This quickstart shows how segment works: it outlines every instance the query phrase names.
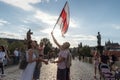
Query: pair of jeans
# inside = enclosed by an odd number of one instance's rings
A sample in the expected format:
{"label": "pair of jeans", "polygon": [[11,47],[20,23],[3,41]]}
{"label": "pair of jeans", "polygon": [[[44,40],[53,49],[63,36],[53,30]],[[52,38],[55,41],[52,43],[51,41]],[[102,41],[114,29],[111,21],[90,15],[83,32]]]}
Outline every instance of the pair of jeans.
{"label": "pair of jeans", "polygon": [[66,68],[64,69],[59,69],[58,67],[57,72],[57,80],[66,80]]}
{"label": "pair of jeans", "polygon": [[3,63],[0,63],[0,67],[2,72],[3,75],[4,73],[4,68]]}
{"label": "pair of jeans", "polygon": [[70,68],[66,68],[66,80],[70,80]]}

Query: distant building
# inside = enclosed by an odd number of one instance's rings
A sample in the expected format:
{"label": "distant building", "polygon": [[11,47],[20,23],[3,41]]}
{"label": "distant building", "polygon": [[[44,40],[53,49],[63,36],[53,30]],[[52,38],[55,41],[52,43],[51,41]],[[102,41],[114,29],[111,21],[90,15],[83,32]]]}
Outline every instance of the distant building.
{"label": "distant building", "polygon": [[[109,40],[110,41],[105,42],[104,51],[104,53],[110,54],[114,54],[115,56],[120,57],[120,44],[119,43],[115,43]],[[94,54],[97,49],[95,48],[97,47],[91,47],[91,53]]]}
{"label": "distant building", "polygon": [[120,57],[120,44],[118,43],[111,42],[110,40],[107,42],[105,42],[105,48],[104,52],[108,54],[113,54],[118,57]]}
{"label": "distant building", "polygon": [[120,51],[120,47],[119,43],[114,43],[109,40],[108,42],[105,42],[105,50],[115,50]]}

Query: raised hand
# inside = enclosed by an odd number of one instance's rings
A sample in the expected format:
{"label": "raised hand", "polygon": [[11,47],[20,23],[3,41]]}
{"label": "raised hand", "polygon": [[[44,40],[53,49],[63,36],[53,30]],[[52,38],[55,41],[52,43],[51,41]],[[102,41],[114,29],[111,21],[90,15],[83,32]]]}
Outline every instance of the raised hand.
{"label": "raised hand", "polygon": [[44,61],[44,62],[47,66],[48,62],[48,61]]}

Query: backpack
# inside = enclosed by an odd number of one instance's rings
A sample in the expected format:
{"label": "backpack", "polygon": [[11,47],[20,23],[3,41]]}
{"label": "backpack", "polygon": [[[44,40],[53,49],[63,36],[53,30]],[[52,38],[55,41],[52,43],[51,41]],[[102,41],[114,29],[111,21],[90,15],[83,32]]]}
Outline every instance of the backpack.
{"label": "backpack", "polygon": [[26,54],[27,53],[23,54],[19,65],[19,69],[24,70],[27,66],[28,64]]}

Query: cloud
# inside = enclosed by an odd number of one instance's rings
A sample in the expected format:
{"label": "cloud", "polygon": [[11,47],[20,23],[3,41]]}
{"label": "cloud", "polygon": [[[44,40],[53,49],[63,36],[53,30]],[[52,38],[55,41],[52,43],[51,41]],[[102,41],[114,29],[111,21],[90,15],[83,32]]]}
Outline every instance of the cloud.
{"label": "cloud", "polygon": [[120,26],[115,26],[115,29],[120,30]]}
{"label": "cloud", "polygon": [[49,26],[48,28],[47,28],[43,30],[41,30],[41,32],[49,34],[52,30]]}
{"label": "cloud", "polygon": [[37,23],[38,20],[35,19],[33,15],[35,15],[33,14],[28,16],[26,17],[28,18],[22,19],[21,20],[22,22],[26,24],[35,23]]}
{"label": "cloud", "polygon": [[120,30],[120,25],[112,24],[112,27],[117,30]]}
{"label": "cloud", "polygon": [[0,26],[2,26],[6,24],[11,24],[7,21],[2,19],[0,19]]}
{"label": "cloud", "polygon": [[[36,10],[36,14],[34,16],[35,18],[48,25],[53,25],[51,26],[55,25],[56,22],[59,16],[52,15],[39,10]],[[75,20],[71,18],[70,21],[70,25],[69,26],[74,28],[75,27],[79,26],[78,25]]]}
{"label": "cloud", "polygon": [[0,26],[3,26],[5,24],[1,23],[0,22]]}
{"label": "cloud", "polygon": [[23,33],[28,31],[29,30],[29,26],[25,25],[20,25],[22,26],[18,27],[18,32],[19,32]]}
{"label": "cloud", "polygon": [[34,7],[30,4],[34,4],[39,3],[45,1],[49,2],[49,0],[0,0],[1,1],[3,2],[11,5],[22,9],[27,11],[34,10]]}
{"label": "cloud", "polygon": [[[26,11],[30,11],[34,10],[35,14],[34,15],[35,18],[43,22],[44,23],[49,24],[47,25],[52,25],[53,26],[56,22],[59,16],[60,15],[56,16],[52,15],[44,12],[37,9],[33,6],[30,4],[35,4],[43,2],[48,2],[51,0],[0,0],[1,1],[8,4],[22,9]],[[74,19],[70,19],[70,26],[72,27],[76,27],[77,25],[76,21]],[[23,22],[27,24],[28,22],[29,24],[29,20],[23,20]],[[1,22],[0,25],[3,25]]]}
{"label": "cloud", "polygon": [[27,20],[22,20],[23,22],[27,24],[27,23],[31,23]]}
{"label": "cloud", "polygon": [[35,18],[46,24],[51,25],[55,24],[56,19],[57,21],[57,16],[54,16],[46,13],[39,10],[37,10],[35,15],[34,16]]}
{"label": "cloud", "polygon": [[70,26],[74,28],[78,27],[78,25],[74,19],[70,19]]}
{"label": "cloud", "polygon": [[90,35],[86,35],[82,34],[78,35],[68,35],[70,34],[66,35],[67,39],[67,42],[68,40],[71,44],[71,47],[77,47],[80,42],[82,42],[83,45],[87,45],[85,44],[90,45],[92,45],[96,43],[96,36]]}
{"label": "cloud", "polygon": [[74,40],[79,41],[85,40],[88,41],[95,41],[96,40],[96,36],[90,35],[86,35],[80,34],[82,35],[77,35],[71,36]]}
{"label": "cloud", "polygon": [[12,38],[19,39],[23,39],[18,33],[8,32],[1,32],[0,35],[1,37],[6,38]]}

